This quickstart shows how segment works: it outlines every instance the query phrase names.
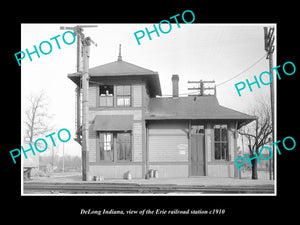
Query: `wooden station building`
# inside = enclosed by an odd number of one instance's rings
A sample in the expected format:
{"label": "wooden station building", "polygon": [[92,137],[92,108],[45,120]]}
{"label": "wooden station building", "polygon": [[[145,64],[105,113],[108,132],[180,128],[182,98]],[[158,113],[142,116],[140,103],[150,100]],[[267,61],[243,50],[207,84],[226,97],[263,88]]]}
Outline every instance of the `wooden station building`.
{"label": "wooden station building", "polygon": [[[157,170],[160,178],[205,176],[216,177],[238,177],[238,171],[233,160],[237,157],[237,135],[236,130],[253,121],[255,117],[219,105],[216,95],[209,95],[180,97],[178,88],[179,76],[174,74],[172,78],[173,97],[158,97],[162,95],[158,73],[124,61],[119,53],[118,60],[113,62],[98,66],[89,69],[89,138],[88,161],[86,170],[89,176],[102,176],[106,178],[123,178],[126,173],[130,172],[133,178],[144,178],[146,173],[151,169]],[[75,84],[80,85],[80,75],[76,73],[67,75]]]}

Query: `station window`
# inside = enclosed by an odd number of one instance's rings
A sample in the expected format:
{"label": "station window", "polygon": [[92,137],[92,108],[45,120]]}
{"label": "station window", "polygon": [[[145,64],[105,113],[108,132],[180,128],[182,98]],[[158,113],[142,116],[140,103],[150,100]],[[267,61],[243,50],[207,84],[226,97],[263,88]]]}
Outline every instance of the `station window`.
{"label": "station window", "polygon": [[103,132],[102,132],[99,134],[100,138],[100,161],[108,161],[112,162],[114,157],[113,147],[113,133]]}
{"label": "station window", "polygon": [[116,86],[116,96],[117,106],[121,106],[128,107],[131,105],[131,86],[129,85],[119,85],[121,86]]}
{"label": "station window", "polygon": [[102,107],[112,107],[113,105],[113,96],[114,94],[113,85],[100,85],[99,96],[99,106]]}
{"label": "station window", "polygon": [[214,156],[215,160],[229,160],[228,141],[228,134],[227,125],[223,125],[215,125],[214,128],[214,148],[215,146]]}
{"label": "station window", "polygon": [[99,132],[99,141],[100,149],[99,147],[100,155],[100,161],[112,162],[119,161],[128,161],[126,162],[132,161],[132,151],[131,136],[131,132]]}

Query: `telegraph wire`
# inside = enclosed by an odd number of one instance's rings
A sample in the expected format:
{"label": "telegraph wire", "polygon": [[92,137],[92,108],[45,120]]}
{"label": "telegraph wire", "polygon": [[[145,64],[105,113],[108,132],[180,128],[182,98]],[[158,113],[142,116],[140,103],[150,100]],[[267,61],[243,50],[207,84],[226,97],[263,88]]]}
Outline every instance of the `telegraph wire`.
{"label": "telegraph wire", "polygon": [[265,56],[269,53],[265,53],[262,57],[246,69],[241,72],[240,73],[225,81],[221,83],[216,85],[217,86],[219,86],[228,82],[241,75],[250,69],[258,63],[263,59],[265,58]]}
{"label": "telegraph wire", "polygon": [[[265,58],[265,56],[269,53],[265,53],[265,54],[251,65],[247,68],[241,72],[227,80],[222,82],[218,84],[216,84],[216,87],[220,86],[240,76],[253,67],[263,59]],[[186,95],[199,93],[199,91],[193,91],[195,92],[191,92],[179,94],[179,96],[184,96]],[[97,84],[102,85],[103,83],[92,81],[90,80],[91,83],[93,83]],[[172,95],[163,95],[160,97],[172,97]],[[80,80],[80,87],[81,85],[81,78]]]}
{"label": "telegraph wire", "polygon": [[[265,53],[265,54],[251,65],[247,68],[241,72],[227,80],[222,82],[218,84],[216,84],[216,87],[220,86],[236,78],[237,77],[238,77],[243,74],[247,71],[251,69],[253,67],[263,59],[265,58],[268,53]],[[199,91],[194,91],[196,92],[191,92],[179,94],[179,96],[182,96],[186,95],[199,93]],[[172,97],[172,95],[163,95],[160,97]]]}

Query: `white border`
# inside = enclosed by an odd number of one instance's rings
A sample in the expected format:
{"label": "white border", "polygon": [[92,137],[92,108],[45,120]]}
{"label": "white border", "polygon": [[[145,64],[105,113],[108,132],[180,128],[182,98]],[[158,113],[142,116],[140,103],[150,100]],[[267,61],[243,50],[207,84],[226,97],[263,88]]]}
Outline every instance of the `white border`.
{"label": "white border", "polygon": [[[239,194],[196,194],[198,193],[192,194],[189,193],[185,194],[178,193],[162,194],[126,194],[122,193],[108,194],[66,194],[68,193],[60,194],[24,194],[23,189],[23,157],[21,157],[21,196],[168,196],[225,196],[277,196],[277,151],[273,151],[276,152],[274,162],[275,163],[274,168],[274,193],[264,194],[255,193]],[[277,64],[277,23],[228,23],[224,24],[220,23],[205,23],[200,25],[209,26],[244,26],[242,25],[251,26],[255,26],[259,25],[264,26],[274,26],[275,30],[274,35],[275,33],[275,48],[273,56],[273,66],[275,67]],[[277,76],[274,83],[274,122],[275,120],[274,129],[275,127],[274,134],[275,143],[277,140]],[[21,143],[23,143],[23,130],[21,130]],[[21,122],[24,119],[21,113]],[[21,104],[21,110],[24,110],[22,106],[22,101]],[[194,24],[199,24],[198,22]],[[22,80],[22,75],[21,78]],[[21,87],[22,89],[22,84]]]}

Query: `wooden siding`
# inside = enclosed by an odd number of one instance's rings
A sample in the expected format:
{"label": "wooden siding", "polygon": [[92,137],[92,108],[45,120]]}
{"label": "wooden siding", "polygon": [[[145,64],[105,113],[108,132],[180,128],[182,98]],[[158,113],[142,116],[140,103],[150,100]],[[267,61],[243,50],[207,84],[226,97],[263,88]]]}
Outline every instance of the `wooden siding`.
{"label": "wooden siding", "polygon": [[139,85],[135,84],[137,85],[132,85],[132,107],[142,107],[142,102],[143,98],[142,93],[142,85]]}
{"label": "wooden siding", "polygon": [[235,140],[234,137],[234,133],[231,131],[229,131],[228,134],[228,140],[229,154],[230,158],[229,159],[230,161],[234,161],[234,154],[235,156],[234,151],[234,144]]}
{"label": "wooden siding", "polygon": [[153,169],[158,171],[158,177],[161,178],[186,178],[189,176],[188,171],[188,165],[149,165],[149,169]]}
{"label": "wooden siding", "polygon": [[88,94],[89,96],[89,107],[96,107],[97,103],[97,99],[98,87],[96,86],[91,86],[90,85]]}
{"label": "wooden siding", "polygon": [[142,175],[142,165],[90,165],[89,168],[89,175],[92,176],[102,176],[105,178],[103,179],[112,178],[119,179],[123,179],[125,175],[129,170],[131,174],[133,179],[139,179],[143,178]]}
{"label": "wooden siding", "polygon": [[143,105],[147,110],[149,105],[150,99],[149,90],[145,84],[143,86],[142,92],[143,90]]}
{"label": "wooden siding", "polygon": [[220,164],[222,163],[217,164],[213,163],[215,164],[208,164],[208,176],[213,177],[234,177],[234,166],[235,165],[226,163]]}
{"label": "wooden siding", "polygon": [[132,151],[133,155],[132,156],[133,162],[142,162],[143,157],[143,153],[142,148],[143,150],[142,126],[142,122],[136,122],[133,124],[132,137]]}
{"label": "wooden siding", "polygon": [[96,149],[97,143],[96,145],[97,139],[95,138],[91,139],[89,139],[89,152],[88,150],[89,158],[89,162],[96,162],[96,158],[97,152],[96,154]]}
{"label": "wooden siding", "polygon": [[93,130],[93,125],[96,115],[133,115],[134,121],[132,131],[132,162],[143,162],[143,147],[146,147],[143,139],[145,139],[143,132],[143,128],[145,130],[143,123],[143,113],[142,108],[136,110],[136,107],[143,107],[143,98],[145,90],[145,86],[143,80],[137,79],[139,80],[129,80],[125,81],[117,80],[106,80],[105,84],[106,83],[112,85],[131,85],[131,107],[99,107],[99,85],[90,84],[89,91],[89,120],[90,124],[89,135],[89,162],[93,163],[98,162],[97,159],[97,132]]}
{"label": "wooden siding", "polygon": [[207,162],[211,162],[212,161],[212,157],[213,143],[214,143],[213,141],[213,137],[212,132],[213,134],[213,128],[212,130],[211,126],[209,126],[205,128],[205,146],[206,156]]}
{"label": "wooden siding", "polygon": [[149,162],[187,162],[188,160],[188,140],[186,136],[177,136],[173,135],[175,136],[149,136]]}
{"label": "wooden siding", "polygon": [[148,145],[149,157],[149,162],[188,162],[188,134],[186,133],[188,128],[188,123],[179,122],[175,123],[174,121],[170,123],[166,122],[159,122],[153,123],[149,125],[149,141]]}
{"label": "wooden siding", "polygon": [[89,148],[88,152],[89,162],[96,162],[96,141],[97,141],[96,137],[96,133],[97,132],[93,131],[93,126],[90,122],[89,127]]}

